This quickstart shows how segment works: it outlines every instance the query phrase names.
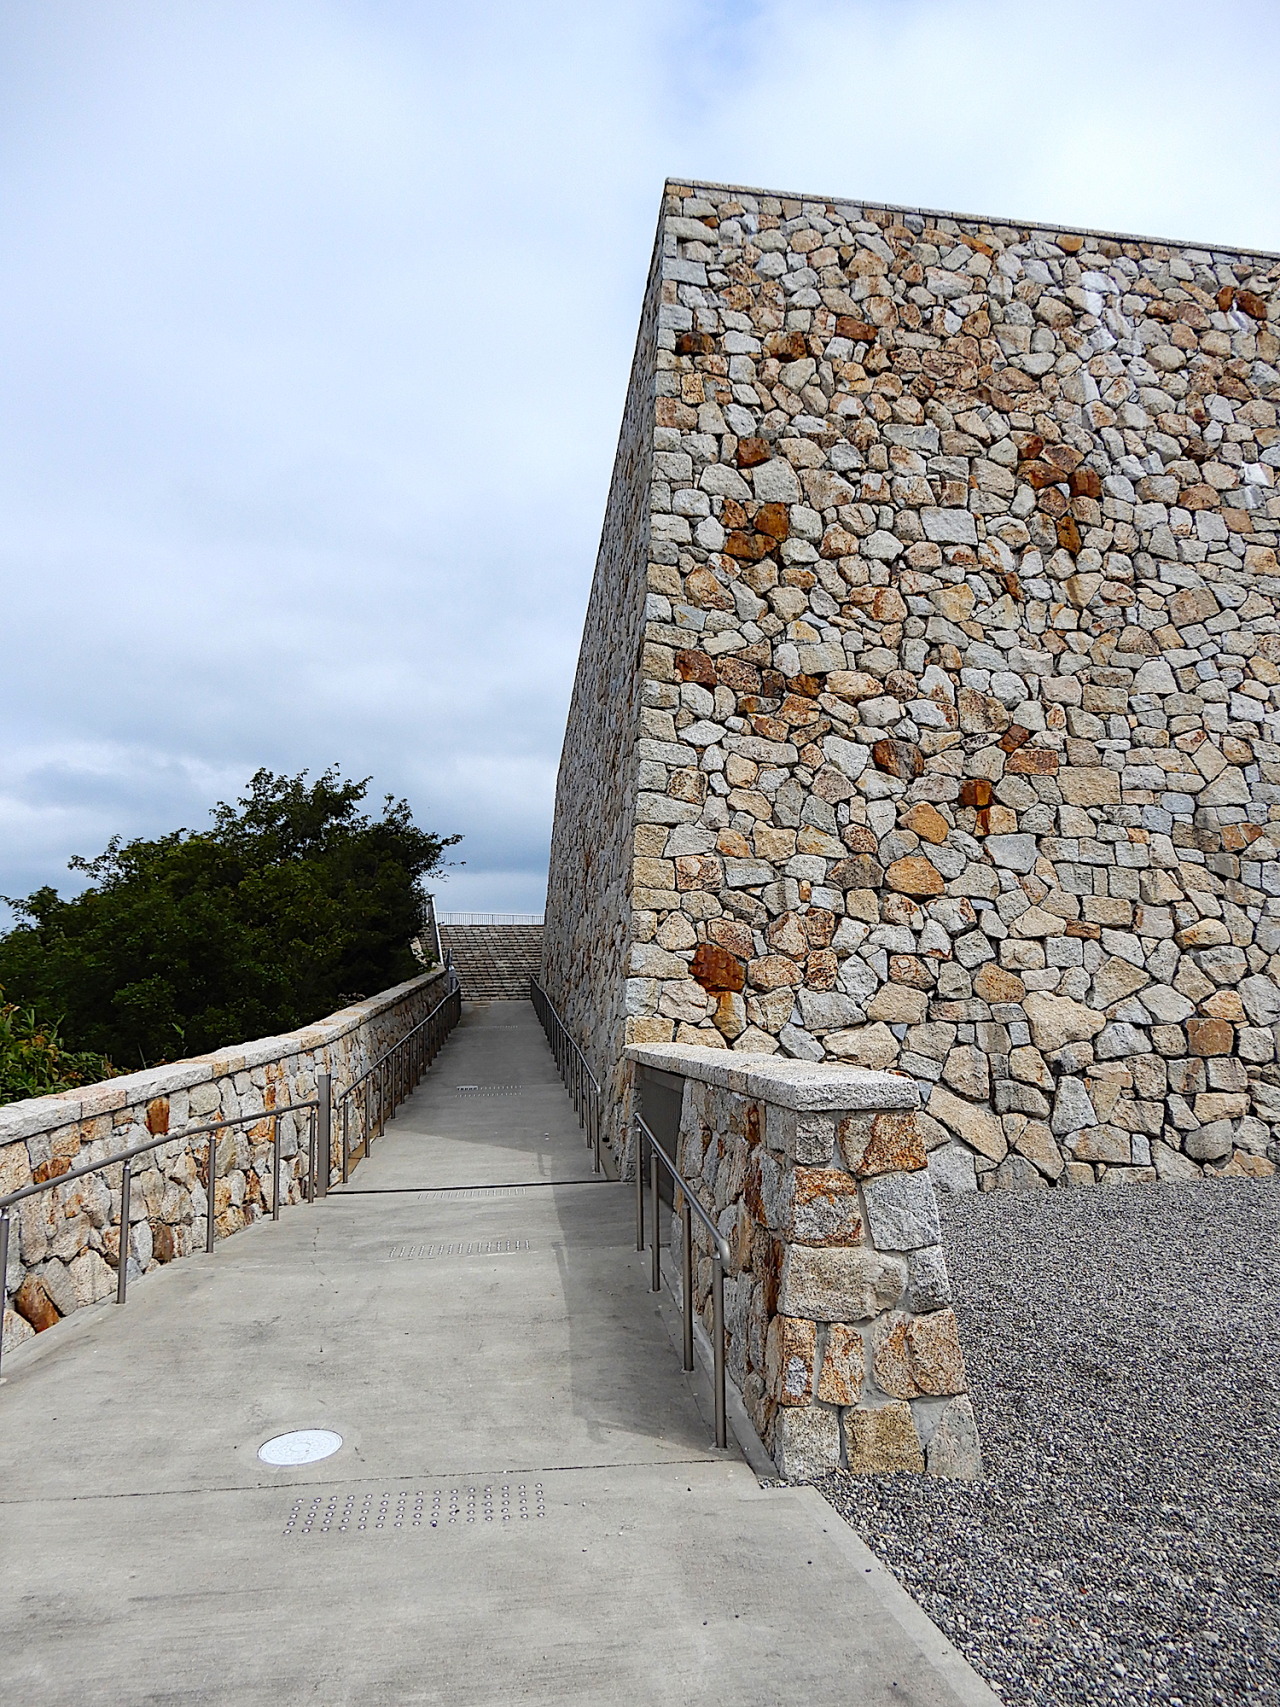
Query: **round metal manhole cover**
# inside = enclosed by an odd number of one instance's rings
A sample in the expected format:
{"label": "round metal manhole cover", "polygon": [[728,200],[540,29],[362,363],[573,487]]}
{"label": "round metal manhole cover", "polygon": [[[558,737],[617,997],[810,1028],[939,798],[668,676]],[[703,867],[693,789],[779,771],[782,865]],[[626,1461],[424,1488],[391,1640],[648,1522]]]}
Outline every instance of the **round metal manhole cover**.
{"label": "round metal manhole cover", "polygon": [[336,1453],[344,1443],[340,1434],[329,1430],[309,1429],[285,1433],[270,1439],[258,1449],[258,1458],[265,1463],[278,1466],[294,1466],[320,1461]]}

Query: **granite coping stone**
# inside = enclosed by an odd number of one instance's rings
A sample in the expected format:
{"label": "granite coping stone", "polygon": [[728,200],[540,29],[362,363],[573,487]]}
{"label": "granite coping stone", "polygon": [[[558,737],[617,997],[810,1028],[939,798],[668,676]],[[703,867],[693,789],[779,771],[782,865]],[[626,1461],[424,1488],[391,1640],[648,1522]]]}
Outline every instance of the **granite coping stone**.
{"label": "granite coping stone", "polygon": [[441,967],[292,1032],[238,1044],[230,1048],[121,1076],[70,1092],[25,1099],[0,1108],[0,1147],[42,1132],[142,1103],[160,1096],[329,1046],[445,974]]}
{"label": "granite coping stone", "polygon": [[625,1057],[633,1063],[682,1075],[724,1089],[800,1111],[907,1109],[919,1107],[919,1091],[913,1079],[886,1072],[831,1064],[779,1059],[771,1054],[730,1053],[688,1045],[629,1045]]}

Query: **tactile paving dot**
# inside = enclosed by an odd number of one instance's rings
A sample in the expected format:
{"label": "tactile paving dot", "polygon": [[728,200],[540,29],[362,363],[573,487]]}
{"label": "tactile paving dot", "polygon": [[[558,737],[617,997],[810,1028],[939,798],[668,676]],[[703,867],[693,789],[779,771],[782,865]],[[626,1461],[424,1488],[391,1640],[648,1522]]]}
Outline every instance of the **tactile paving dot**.
{"label": "tactile paving dot", "polygon": [[543,1484],[522,1482],[444,1488],[304,1496],[294,1502],[283,1530],[284,1536],[372,1533],[409,1529],[438,1529],[458,1524],[513,1523],[546,1517]]}

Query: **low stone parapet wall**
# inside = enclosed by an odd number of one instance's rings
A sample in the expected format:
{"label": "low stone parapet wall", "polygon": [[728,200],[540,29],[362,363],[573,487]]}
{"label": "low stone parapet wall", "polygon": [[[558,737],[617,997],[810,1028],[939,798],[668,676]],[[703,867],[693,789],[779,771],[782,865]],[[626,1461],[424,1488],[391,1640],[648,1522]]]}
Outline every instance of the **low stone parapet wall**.
{"label": "low stone parapet wall", "polygon": [[[626,1055],[638,1072],[641,1101],[654,1074],[681,1079],[676,1161],[728,1243],[732,1259],[724,1285],[728,1372],[761,1439],[784,1475],[799,1480],[837,1469],[974,1477],[981,1472],[980,1450],[940,1236],[938,1208],[918,1121],[919,1093],[912,1079],[889,1073],[670,1045],[630,1047]],[[710,1328],[711,1246],[694,1222],[695,1305]]]}
{"label": "low stone parapet wall", "polygon": [[[439,969],[340,1011],[308,1027],[55,1095],[29,1099],[0,1108],[0,1197],[112,1156],[171,1131],[174,1139],[134,1163],[127,1261],[138,1275],[202,1247],[207,1203],[207,1137],[184,1138],[183,1130],[223,1120],[245,1120],[219,1134],[215,1175],[215,1231],[219,1238],[235,1233],[273,1210],[273,1109],[316,1098],[318,1074],[330,1073],[335,1097],[426,1015],[441,997],[445,972]],[[13,1208],[3,1326],[5,1350],[116,1290],[119,1255],[119,1170],[112,1177],[97,1172],[28,1199]],[[281,1206],[302,1201],[308,1165],[308,1112],[281,1115]]]}

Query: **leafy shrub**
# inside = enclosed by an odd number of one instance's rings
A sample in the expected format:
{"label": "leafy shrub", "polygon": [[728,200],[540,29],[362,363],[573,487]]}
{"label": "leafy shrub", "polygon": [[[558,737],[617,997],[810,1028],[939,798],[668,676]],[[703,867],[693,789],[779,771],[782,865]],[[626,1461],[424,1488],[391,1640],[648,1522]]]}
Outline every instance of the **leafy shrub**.
{"label": "leafy shrub", "polygon": [[5,1001],[0,989],[0,1105],[100,1081],[116,1075],[117,1070],[104,1055],[68,1050],[60,1038],[57,1025],[40,1021],[34,1009]]}
{"label": "leafy shrub", "polygon": [[207,831],[179,830],[154,840],[111,841],[101,856],[70,861],[92,880],[85,892],[65,901],[49,886],[11,904],[21,921],[0,938],[0,983],[18,1003],[56,1014],[76,1045],[136,1068],[298,1028],[348,1003],[414,976],[420,969],[408,945],[422,926],[422,879],[460,837],[441,838],[415,826],[407,803],[387,796],[377,820],[358,811],[369,781],[345,781],[332,769],[313,783],[260,770],[236,805],[217,804]]}

